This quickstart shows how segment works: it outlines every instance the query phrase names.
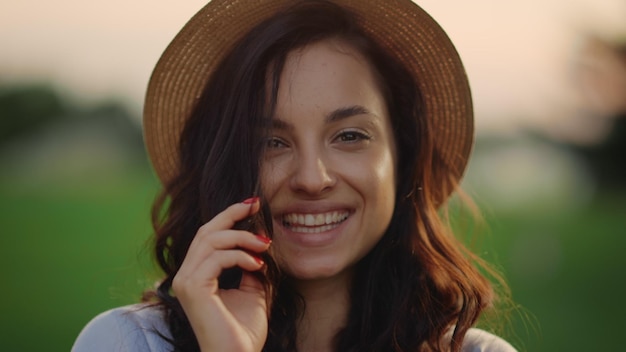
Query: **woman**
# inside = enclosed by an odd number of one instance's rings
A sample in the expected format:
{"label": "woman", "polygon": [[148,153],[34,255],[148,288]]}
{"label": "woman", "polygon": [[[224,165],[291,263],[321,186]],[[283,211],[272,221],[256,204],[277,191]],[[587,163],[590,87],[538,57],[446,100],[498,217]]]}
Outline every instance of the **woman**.
{"label": "woman", "polygon": [[279,1],[213,1],[200,11],[174,39],[155,68],[148,91],[144,115],[146,146],[165,189],[153,211],[156,257],[166,276],[147,304],[115,309],[98,316],[85,328],[75,343],[74,351],[121,350],[144,351],[514,351],[510,345],[498,337],[471,327],[494,300],[490,284],[472,264],[476,260],[450,233],[439,214],[448,196],[455,190],[466,165],[473,137],[471,99],[463,67],[448,37],[430,17],[409,0]]}

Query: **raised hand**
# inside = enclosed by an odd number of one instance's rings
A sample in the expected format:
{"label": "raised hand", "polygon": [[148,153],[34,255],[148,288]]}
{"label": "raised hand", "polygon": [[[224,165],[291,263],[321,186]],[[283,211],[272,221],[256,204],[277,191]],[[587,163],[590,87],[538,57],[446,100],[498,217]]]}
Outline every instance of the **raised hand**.
{"label": "raised hand", "polygon": [[[259,198],[251,198],[241,203],[233,204],[204,225],[199,229],[179,270],[173,280],[172,288],[180,302],[190,322],[202,351],[261,351],[266,339],[268,326],[268,316],[265,290],[260,281],[248,272],[260,270],[264,264],[258,255],[269,248],[270,241],[267,237],[246,231],[232,229],[235,223],[259,211],[260,207]],[[244,270],[241,283],[238,289],[223,290],[218,288],[218,278],[223,269],[238,267]]]}

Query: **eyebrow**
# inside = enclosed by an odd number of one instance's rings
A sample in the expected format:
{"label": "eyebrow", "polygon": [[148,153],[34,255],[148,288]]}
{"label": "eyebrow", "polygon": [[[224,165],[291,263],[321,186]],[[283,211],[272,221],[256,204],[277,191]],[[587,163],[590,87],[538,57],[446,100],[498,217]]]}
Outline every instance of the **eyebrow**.
{"label": "eyebrow", "polygon": [[[354,105],[336,109],[326,115],[325,120],[326,123],[336,122],[337,121],[354,116],[359,115],[374,114],[366,108],[360,105]],[[277,117],[272,120],[272,127],[278,129],[291,129],[294,127],[289,123],[284,121]]]}
{"label": "eyebrow", "polygon": [[347,118],[353,116],[367,114],[371,114],[371,112],[366,108],[360,105],[355,105],[351,106],[337,109],[328,114],[325,119],[327,123],[333,122]]}

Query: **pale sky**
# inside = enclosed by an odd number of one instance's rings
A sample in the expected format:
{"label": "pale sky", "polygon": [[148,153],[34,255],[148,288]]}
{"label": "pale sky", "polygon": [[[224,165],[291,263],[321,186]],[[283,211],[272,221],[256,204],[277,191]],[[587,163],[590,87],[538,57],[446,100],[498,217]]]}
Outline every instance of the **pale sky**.
{"label": "pale sky", "polygon": [[[569,125],[573,107],[570,68],[585,35],[591,34],[610,39],[626,37],[626,0],[422,0],[417,2],[441,24],[455,43],[466,65],[474,95],[477,127],[481,131],[508,131],[523,126]],[[160,54],[180,28],[206,2],[198,0],[114,0],[104,1],[66,0],[44,1],[22,0],[18,1],[0,0],[0,81],[36,81],[49,80],[82,99],[99,99],[112,95],[126,99],[139,111],[150,73]]]}

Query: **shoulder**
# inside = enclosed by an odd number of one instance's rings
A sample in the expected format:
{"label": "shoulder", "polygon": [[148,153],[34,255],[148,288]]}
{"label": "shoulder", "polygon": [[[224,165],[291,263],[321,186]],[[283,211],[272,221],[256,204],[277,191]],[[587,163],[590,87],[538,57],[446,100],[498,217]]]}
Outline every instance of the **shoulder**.
{"label": "shoulder", "polygon": [[497,336],[483,330],[475,328],[470,328],[465,336],[462,349],[463,352],[516,352],[516,349],[503,339]]}
{"label": "shoulder", "polygon": [[72,348],[72,352],[79,352],[88,351],[92,352],[103,351],[114,351],[163,352],[171,348],[165,338],[170,338],[170,334],[164,319],[164,315],[160,308],[143,304],[136,304],[117,308],[101,313],[90,321],[81,331]]}

